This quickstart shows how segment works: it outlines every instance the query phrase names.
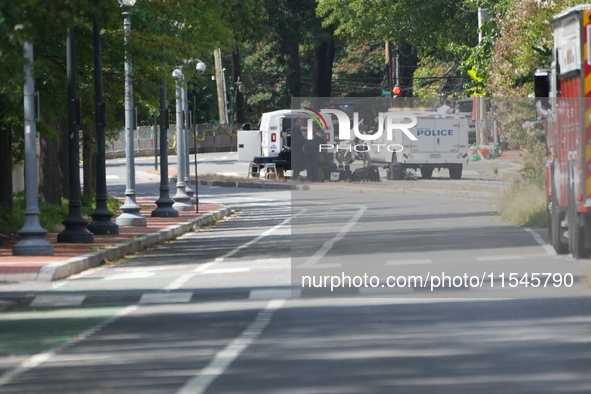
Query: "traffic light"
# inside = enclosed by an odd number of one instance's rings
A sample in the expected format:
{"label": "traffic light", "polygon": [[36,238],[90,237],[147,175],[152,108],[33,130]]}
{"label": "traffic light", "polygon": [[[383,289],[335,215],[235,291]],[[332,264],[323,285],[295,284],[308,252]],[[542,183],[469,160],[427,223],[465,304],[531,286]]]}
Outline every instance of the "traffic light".
{"label": "traffic light", "polygon": [[393,99],[392,106],[396,108],[400,108],[401,106],[401,101],[400,103],[401,97],[400,99],[401,90],[399,86],[397,84],[393,89],[393,96],[392,94]]}

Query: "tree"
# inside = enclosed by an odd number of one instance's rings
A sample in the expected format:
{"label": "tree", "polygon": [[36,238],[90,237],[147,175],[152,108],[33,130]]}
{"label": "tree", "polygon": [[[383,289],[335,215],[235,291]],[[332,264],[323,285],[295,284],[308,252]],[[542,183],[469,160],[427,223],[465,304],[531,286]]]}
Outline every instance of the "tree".
{"label": "tree", "polygon": [[446,48],[451,43],[474,45],[477,39],[477,15],[469,10],[465,9],[459,0],[436,0],[432,1],[412,0],[319,0],[317,11],[319,15],[325,17],[325,25],[337,25],[336,34],[347,37],[393,42],[398,48],[399,54],[400,84],[403,92],[412,97],[413,82],[412,78],[420,58],[429,55],[447,59],[450,55]]}
{"label": "tree", "polygon": [[[76,30],[78,95],[83,98],[83,130],[94,136],[94,98],[92,20],[98,15],[102,28],[105,101],[107,105],[107,126],[110,133],[120,129],[122,124],[116,120],[118,109],[123,107],[124,54],[121,9],[114,0],[58,0],[47,2],[40,0],[25,0],[17,2],[1,2],[0,7],[0,30],[4,38],[0,43],[0,76],[5,83],[0,87],[0,104],[3,109],[0,120],[0,131],[12,130],[12,143],[19,142],[17,136],[22,135],[22,103],[23,65],[22,46],[24,41],[31,41],[35,47],[35,70],[36,85],[41,93],[41,111],[43,115],[38,128],[44,148],[41,154],[41,176],[49,175],[50,167],[68,155],[59,150],[67,138],[64,125],[66,117],[65,50],[64,45],[68,27],[73,24]],[[222,4],[213,0],[206,0],[196,3],[190,0],[168,2],[145,0],[137,3],[133,10],[131,39],[127,48],[133,60],[135,101],[141,116],[146,117],[157,112],[159,83],[162,75],[162,60],[166,60],[168,84],[171,94],[174,87],[171,75],[172,68],[181,65],[183,59],[191,59],[210,52],[214,47],[229,44],[231,29],[221,16],[225,5],[232,5],[232,0]],[[45,189],[61,184],[60,195],[64,196],[68,188],[64,187],[67,171],[60,166],[60,182],[41,178],[41,196],[55,200],[55,190]],[[1,150],[6,148],[8,138],[0,138]],[[159,51],[160,44],[168,48],[165,54]],[[12,169],[2,169],[4,175]],[[15,149],[16,157],[21,150]]]}
{"label": "tree", "polygon": [[553,45],[553,29],[549,22],[557,14],[578,2],[570,0],[560,0],[552,2],[529,0],[509,1],[504,4],[504,12],[500,13],[496,20],[499,34],[492,46],[491,61],[491,71],[487,89],[490,94],[502,97],[526,97],[533,92],[533,74],[537,68],[549,68],[551,61],[551,53]]}

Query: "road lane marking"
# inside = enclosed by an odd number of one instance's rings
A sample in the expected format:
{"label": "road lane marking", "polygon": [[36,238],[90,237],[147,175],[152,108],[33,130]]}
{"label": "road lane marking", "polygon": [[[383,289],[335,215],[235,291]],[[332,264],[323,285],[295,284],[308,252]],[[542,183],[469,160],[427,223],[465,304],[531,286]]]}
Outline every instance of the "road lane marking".
{"label": "road lane marking", "polygon": [[186,274],[179,277],[163,289],[168,291],[171,290],[175,290],[180,288],[188,281],[192,278],[193,278],[195,274],[193,273],[188,273],[190,274]]}
{"label": "road lane marking", "polygon": [[166,287],[165,290],[175,290],[180,288],[197,274],[202,273],[214,265],[218,264],[242,250],[250,246],[263,239],[290,222],[294,218],[304,213],[305,210],[286,219],[279,224],[265,231],[260,235],[253,239],[231,250],[222,256],[217,258],[213,261],[199,266],[193,272],[180,277]]}
{"label": "road lane marking", "polygon": [[401,294],[405,294],[414,293],[414,288],[410,287],[378,287],[374,288],[372,287],[360,287],[359,290],[360,295],[378,295]]}
{"label": "road lane marking", "polygon": [[29,305],[31,307],[46,307],[69,306],[80,306],[86,297],[85,295],[37,295]]}
{"label": "road lane marking", "polygon": [[218,274],[237,273],[246,272],[250,271],[250,268],[242,267],[238,267],[240,268],[226,268],[207,270],[201,273],[204,274]]}
{"label": "road lane marking", "polygon": [[547,244],[538,233],[533,230],[528,228],[524,228],[525,231],[531,234],[538,244],[543,247],[546,251],[548,255],[552,256],[557,255],[557,254],[553,247],[552,246]]}
{"label": "road lane marking", "polygon": [[338,233],[331,239],[326,241],[321,248],[302,264],[296,268],[331,268],[340,267],[341,263],[334,263],[318,265],[317,264],[335,244],[337,242],[343,239],[346,234],[350,231],[357,222],[363,215],[368,208],[365,206],[356,206],[360,207],[346,225],[342,227]]}
{"label": "road lane marking", "polygon": [[171,303],[186,303],[190,301],[193,296],[193,292],[177,292],[173,293],[144,293],[140,299],[139,304],[148,304]]}
{"label": "road lane marking", "polygon": [[0,376],[0,387],[1,387],[9,383],[14,379],[23,374],[48,361],[64,350],[84,340],[93,335],[110,324],[134,311],[138,308],[138,305],[131,305],[120,311],[106,320],[76,336],[72,339],[61,345],[49,351],[36,354],[23,361],[19,366],[12,369]]}
{"label": "road lane marking", "polygon": [[429,259],[411,259],[409,260],[388,261],[385,263],[388,265],[410,265],[427,264],[431,264],[433,260]]}
{"label": "road lane marking", "polygon": [[223,374],[236,358],[251,344],[259,337],[270,322],[276,312],[284,305],[285,299],[276,299],[270,301],[264,309],[258,313],[256,318],[242,333],[223,349],[216,354],[209,364],[202,369],[199,374],[186,382],[175,394],[203,394],[208,388],[219,376]]}
{"label": "road lane marking", "polygon": [[139,271],[141,272],[130,272],[118,273],[104,278],[104,280],[114,280],[135,279],[141,279],[150,277],[155,275],[155,273],[153,272],[143,272]]}
{"label": "road lane marking", "polygon": [[514,260],[518,260],[523,259],[524,256],[520,255],[498,255],[496,256],[485,256],[477,257],[478,262],[479,261],[501,261]]}
{"label": "road lane marking", "polygon": [[249,299],[266,299],[289,298],[301,298],[301,290],[294,290],[293,293],[291,289],[258,289],[256,290],[252,290],[249,295]]}

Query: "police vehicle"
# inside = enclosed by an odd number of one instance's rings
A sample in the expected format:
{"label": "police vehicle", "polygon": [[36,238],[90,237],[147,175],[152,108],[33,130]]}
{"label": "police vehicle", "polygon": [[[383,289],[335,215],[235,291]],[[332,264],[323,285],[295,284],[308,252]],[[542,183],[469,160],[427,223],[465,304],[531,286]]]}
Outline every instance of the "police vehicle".
{"label": "police vehicle", "polygon": [[[237,131],[238,155],[238,160],[251,162],[250,175],[256,176],[267,163],[275,163],[286,170],[291,170],[291,137],[290,130],[295,119],[299,117],[302,121],[302,126],[314,129],[318,128],[322,137],[330,144],[334,138],[334,126],[330,117],[324,117],[326,123],[322,122],[318,123],[314,118],[314,113],[308,110],[296,110],[286,109],[263,113],[258,129],[254,130],[250,127]],[[330,149],[326,151],[332,156],[334,150]]]}
{"label": "police vehicle", "polygon": [[[387,135],[384,131],[377,139],[366,141],[365,156],[369,165],[376,164],[390,164],[390,179],[396,179],[396,175],[407,169],[419,169],[423,179],[430,179],[435,169],[448,168],[451,179],[461,179],[463,166],[467,162],[468,152],[468,138],[469,124],[465,114],[446,114],[404,109],[403,114],[413,114],[417,120],[417,125],[409,129],[417,140],[413,140],[400,130],[393,130],[393,140],[387,140]],[[389,111],[400,111],[396,107]],[[376,132],[370,131],[370,135]]]}

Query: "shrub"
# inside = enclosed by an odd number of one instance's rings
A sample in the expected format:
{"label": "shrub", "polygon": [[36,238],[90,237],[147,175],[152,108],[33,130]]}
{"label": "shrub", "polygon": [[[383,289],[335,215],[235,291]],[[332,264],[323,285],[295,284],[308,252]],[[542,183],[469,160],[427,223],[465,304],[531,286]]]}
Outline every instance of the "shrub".
{"label": "shrub", "polygon": [[546,193],[543,187],[536,183],[525,183],[521,181],[515,181],[511,186],[501,191],[496,200],[496,204],[502,219],[519,226],[544,228],[547,225],[546,204]]}

